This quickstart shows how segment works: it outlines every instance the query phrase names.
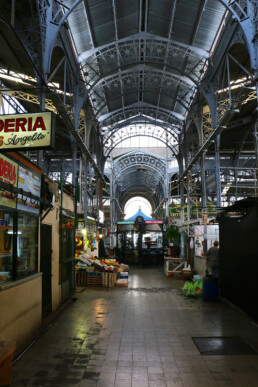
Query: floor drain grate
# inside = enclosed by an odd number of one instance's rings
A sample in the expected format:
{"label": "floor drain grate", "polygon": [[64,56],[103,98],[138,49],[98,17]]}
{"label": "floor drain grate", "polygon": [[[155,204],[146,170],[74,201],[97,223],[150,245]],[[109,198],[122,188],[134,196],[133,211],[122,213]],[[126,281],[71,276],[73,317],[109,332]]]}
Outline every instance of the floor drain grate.
{"label": "floor drain grate", "polygon": [[197,348],[202,355],[206,356],[211,355],[215,356],[226,355],[245,355],[256,354],[256,352],[246,343],[239,337],[193,337],[193,340]]}

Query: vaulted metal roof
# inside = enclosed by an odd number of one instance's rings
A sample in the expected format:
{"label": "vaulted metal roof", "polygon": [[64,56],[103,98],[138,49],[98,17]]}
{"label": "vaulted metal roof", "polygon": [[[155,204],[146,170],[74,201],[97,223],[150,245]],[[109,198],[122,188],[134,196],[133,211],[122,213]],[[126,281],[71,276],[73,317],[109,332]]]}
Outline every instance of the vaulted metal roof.
{"label": "vaulted metal roof", "polygon": [[119,199],[120,203],[124,203],[130,197],[140,193],[145,197],[150,198],[151,196],[157,206],[161,198],[163,198],[166,192],[166,160],[148,152],[141,150],[135,150],[120,157],[115,160],[113,169],[115,188],[115,196]]}
{"label": "vaulted metal roof", "polygon": [[[86,79],[89,97],[100,126],[103,137],[104,153],[106,157],[122,140],[136,136],[151,136],[159,139],[167,145],[173,155],[178,155],[178,137],[183,127],[185,118],[195,94],[199,82],[205,71],[211,47],[226,9],[218,1],[205,0],[84,0],[70,16],[68,20],[79,56],[81,67]],[[115,162],[116,195],[122,204],[125,198],[136,192],[155,197],[154,201],[159,202],[165,195],[165,174],[160,174],[158,170],[144,162],[149,156],[129,153]],[[144,164],[146,170],[139,170],[139,164]],[[124,168],[124,162],[128,162],[129,167]],[[155,192],[159,192],[161,197],[155,196]],[[136,164],[130,161],[136,159]]]}
{"label": "vaulted metal roof", "polygon": [[71,14],[68,19],[81,64],[87,83],[89,97],[99,121],[100,125],[106,133],[117,129],[117,124],[125,125],[146,116],[158,126],[166,126],[177,135],[182,127],[185,116],[206,65],[212,43],[224,14],[225,9],[219,1],[206,0],[84,0]]}

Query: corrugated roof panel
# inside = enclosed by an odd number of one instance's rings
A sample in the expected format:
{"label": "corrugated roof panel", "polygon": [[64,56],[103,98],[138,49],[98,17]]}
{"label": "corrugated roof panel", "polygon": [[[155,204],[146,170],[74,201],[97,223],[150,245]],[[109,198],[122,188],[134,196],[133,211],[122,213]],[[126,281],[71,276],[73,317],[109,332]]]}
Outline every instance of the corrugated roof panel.
{"label": "corrugated roof panel", "polygon": [[181,0],[177,2],[174,22],[173,27],[172,39],[187,44],[192,44],[192,38],[194,30],[195,22],[199,16],[201,0],[194,0],[196,1],[188,0]]}
{"label": "corrugated roof panel", "polygon": [[134,103],[138,100],[138,94],[136,91],[135,93],[125,94],[124,98],[124,102],[125,106],[128,106]]}
{"label": "corrugated roof panel", "polygon": [[69,25],[72,32],[73,37],[77,50],[78,54],[81,54],[83,52],[92,48],[92,45],[91,36],[88,29],[87,22],[87,17],[84,5],[83,3],[80,3],[74,10],[70,15],[68,18]]}
{"label": "corrugated roof panel", "polygon": [[136,12],[135,14],[129,15],[125,17],[119,19],[117,23],[118,31],[118,35],[119,39],[135,34],[138,32],[138,15]]}
{"label": "corrugated roof panel", "polygon": [[121,98],[120,96],[117,98],[112,99],[109,103],[109,108],[112,112],[112,110],[116,110],[121,108]]}
{"label": "corrugated roof panel", "polygon": [[150,0],[149,2],[148,25],[148,32],[164,37],[168,37],[168,33],[170,20],[172,11],[173,3],[173,1],[169,0],[160,0],[158,1],[154,0]]}
{"label": "corrugated roof panel", "polygon": [[95,46],[98,46],[109,42],[115,40],[115,35],[113,14],[112,1],[110,0],[85,0],[86,9],[88,10],[88,15],[93,34]]}
{"label": "corrugated roof panel", "polygon": [[158,94],[156,93],[146,91],[142,93],[143,99],[143,101],[152,105],[156,106],[156,105],[158,101]]}
{"label": "corrugated roof panel", "polygon": [[139,4],[138,0],[117,0],[115,1],[116,9],[117,20],[118,34],[118,38],[120,39],[126,36],[128,36],[137,33],[139,30]]}
{"label": "corrugated roof panel", "polygon": [[202,16],[198,31],[196,35],[195,43],[196,45],[210,51],[210,49],[213,41],[222,19],[225,12],[225,7],[221,3],[209,0],[207,3],[202,15]]}
{"label": "corrugated roof panel", "polygon": [[[177,2],[175,20],[173,30],[172,39],[188,44],[197,46],[209,50],[221,21],[224,13],[225,9],[219,1],[207,0],[205,4],[202,0],[181,0]],[[197,25],[199,26],[195,37],[195,29]],[[200,17],[199,24],[197,23]]]}

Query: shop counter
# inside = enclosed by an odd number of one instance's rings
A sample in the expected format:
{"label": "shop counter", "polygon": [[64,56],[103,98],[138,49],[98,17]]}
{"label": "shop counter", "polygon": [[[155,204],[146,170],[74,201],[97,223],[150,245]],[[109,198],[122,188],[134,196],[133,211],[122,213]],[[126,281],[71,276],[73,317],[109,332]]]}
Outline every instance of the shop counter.
{"label": "shop counter", "polygon": [[[167,276],[169,276],[169,274],[176,273],[181,273],[181,269],[187,266],[187,259],[185,258],[166,257],[164,257],[164,258],[164,274]],[[169,263],[171,262],[177,265],[171,270],[169,270]]]}

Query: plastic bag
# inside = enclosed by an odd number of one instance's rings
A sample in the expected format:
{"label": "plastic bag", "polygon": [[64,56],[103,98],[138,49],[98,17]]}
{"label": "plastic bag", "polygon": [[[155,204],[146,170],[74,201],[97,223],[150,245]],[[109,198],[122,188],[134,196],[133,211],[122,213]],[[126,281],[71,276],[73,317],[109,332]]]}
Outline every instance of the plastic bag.
{"label": "plastic bag", "polygon": [[189,281],[186,281],[183,287],[183,292],[184,296],[186,296],[188,291],[189,283]]}
{"label": "plastic bag", "polygon": [[194,284],[195,292],[197,296],[201,296],[202,294],[202,281],[200,280],[196,280]]}
{"label": "plastic bag", "polygon": [[189,296],[195,297],[196,295],[196,291],[193,283],[191,282],[189,282],[188,290],[187,291],[186,296],[190,297]]}

